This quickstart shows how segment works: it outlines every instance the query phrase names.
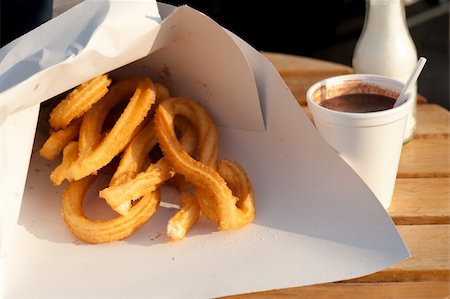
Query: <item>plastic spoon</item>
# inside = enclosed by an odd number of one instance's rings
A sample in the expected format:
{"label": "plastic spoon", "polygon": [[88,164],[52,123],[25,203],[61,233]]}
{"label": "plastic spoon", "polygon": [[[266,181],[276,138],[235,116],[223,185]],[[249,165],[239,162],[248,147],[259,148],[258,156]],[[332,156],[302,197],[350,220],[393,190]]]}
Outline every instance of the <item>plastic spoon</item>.
{"label": "plastic spoon", "polygon": [[410,90],[411,88],[416,82],[427,60],[426,58],[422,57],[420,57],[416,66],[414,70],[411,74],[406,83],[403,89],[392,107],[396,107],[402,104],[408,99],[407,94]]}

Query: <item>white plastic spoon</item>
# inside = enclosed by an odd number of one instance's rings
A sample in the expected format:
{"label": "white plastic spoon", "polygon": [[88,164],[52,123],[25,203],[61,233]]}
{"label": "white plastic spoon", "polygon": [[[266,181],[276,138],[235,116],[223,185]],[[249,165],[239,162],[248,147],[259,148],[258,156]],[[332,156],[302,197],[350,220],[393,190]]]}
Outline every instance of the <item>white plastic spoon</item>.
{"label": "white plastic spoon", "polygon": [[408,94],[411,88],[416,82],[427,60],[426,58],[422,57],[420,57],[414,70],[411,74],[403,89],[392,107],[396,107],[404,103],[408,98]]}

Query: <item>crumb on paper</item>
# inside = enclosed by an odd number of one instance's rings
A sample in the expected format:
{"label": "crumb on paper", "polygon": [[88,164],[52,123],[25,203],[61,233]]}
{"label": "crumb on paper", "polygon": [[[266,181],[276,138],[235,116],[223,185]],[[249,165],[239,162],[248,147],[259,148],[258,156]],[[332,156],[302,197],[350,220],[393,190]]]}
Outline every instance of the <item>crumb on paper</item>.
{"label": "crumb on paper", "polygon": [[77,246],[85,244],[83,242],[77,239],[74,239],[73,244]]}
{"label": "crumb on paper", "polygon": [[162,234],[158,232],[154,237],[150,237],[150,240],[153,241],[159,238]]}
{"label": "crumb on paper", "polygon": [[159,75],[159,79],[160,81],[168,83],[172,81],[172,75],[169,68],[167,64],[163,64]]}

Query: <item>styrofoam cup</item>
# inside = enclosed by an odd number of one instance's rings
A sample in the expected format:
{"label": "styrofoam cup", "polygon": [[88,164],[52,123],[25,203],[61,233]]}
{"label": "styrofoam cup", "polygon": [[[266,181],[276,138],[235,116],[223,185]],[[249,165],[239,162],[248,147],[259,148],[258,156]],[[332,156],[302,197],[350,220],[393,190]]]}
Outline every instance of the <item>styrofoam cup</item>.
{"label": "styrofoam cup", "polygon": [[366,93],[374,93],[397,98],[404,85],[399,81],[384,76],[364,74],[356,74],[332,77],[321,81],[311,86],[307,92],[307,103],[313,117],[314,124],[321,135],[355,171],[375,194],[385,209],[391,204],[401,152],[408,113],[413,103],[411,98],[398,107],[376,112],[366,112],[362,113],[342,112],[329,109],[319,105],[320,101],[343,94]]}

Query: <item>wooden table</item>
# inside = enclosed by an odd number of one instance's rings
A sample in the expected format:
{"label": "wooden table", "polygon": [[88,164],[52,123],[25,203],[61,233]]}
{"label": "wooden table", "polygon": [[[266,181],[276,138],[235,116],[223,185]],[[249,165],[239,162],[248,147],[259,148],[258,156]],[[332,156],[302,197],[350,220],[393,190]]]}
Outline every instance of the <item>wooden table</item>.
{"label": "wooden table", "polygon": [[[247,294],[233,297],[246,298],[282,298],[289,297],[312,298],[427,298],[450,298],[450,143],[449,139],[450,127],[450,116],[449,111],[435,104],[428,104],[424,98],[420,96],[417,111],[417,129],[414,139],[403,147],[392,204],[388,211],[410,251],[412,256],[396,265],[371,275],[347,281],[319,285],[276,290],[267,292]],[[263,53],[276,67],[297,99],[302,108],[309,114],[305,99],[306,90],[312,84],[323,78],[335,75],[351,73],[352,69],[346,66],[303,57],[271,53]]]}

